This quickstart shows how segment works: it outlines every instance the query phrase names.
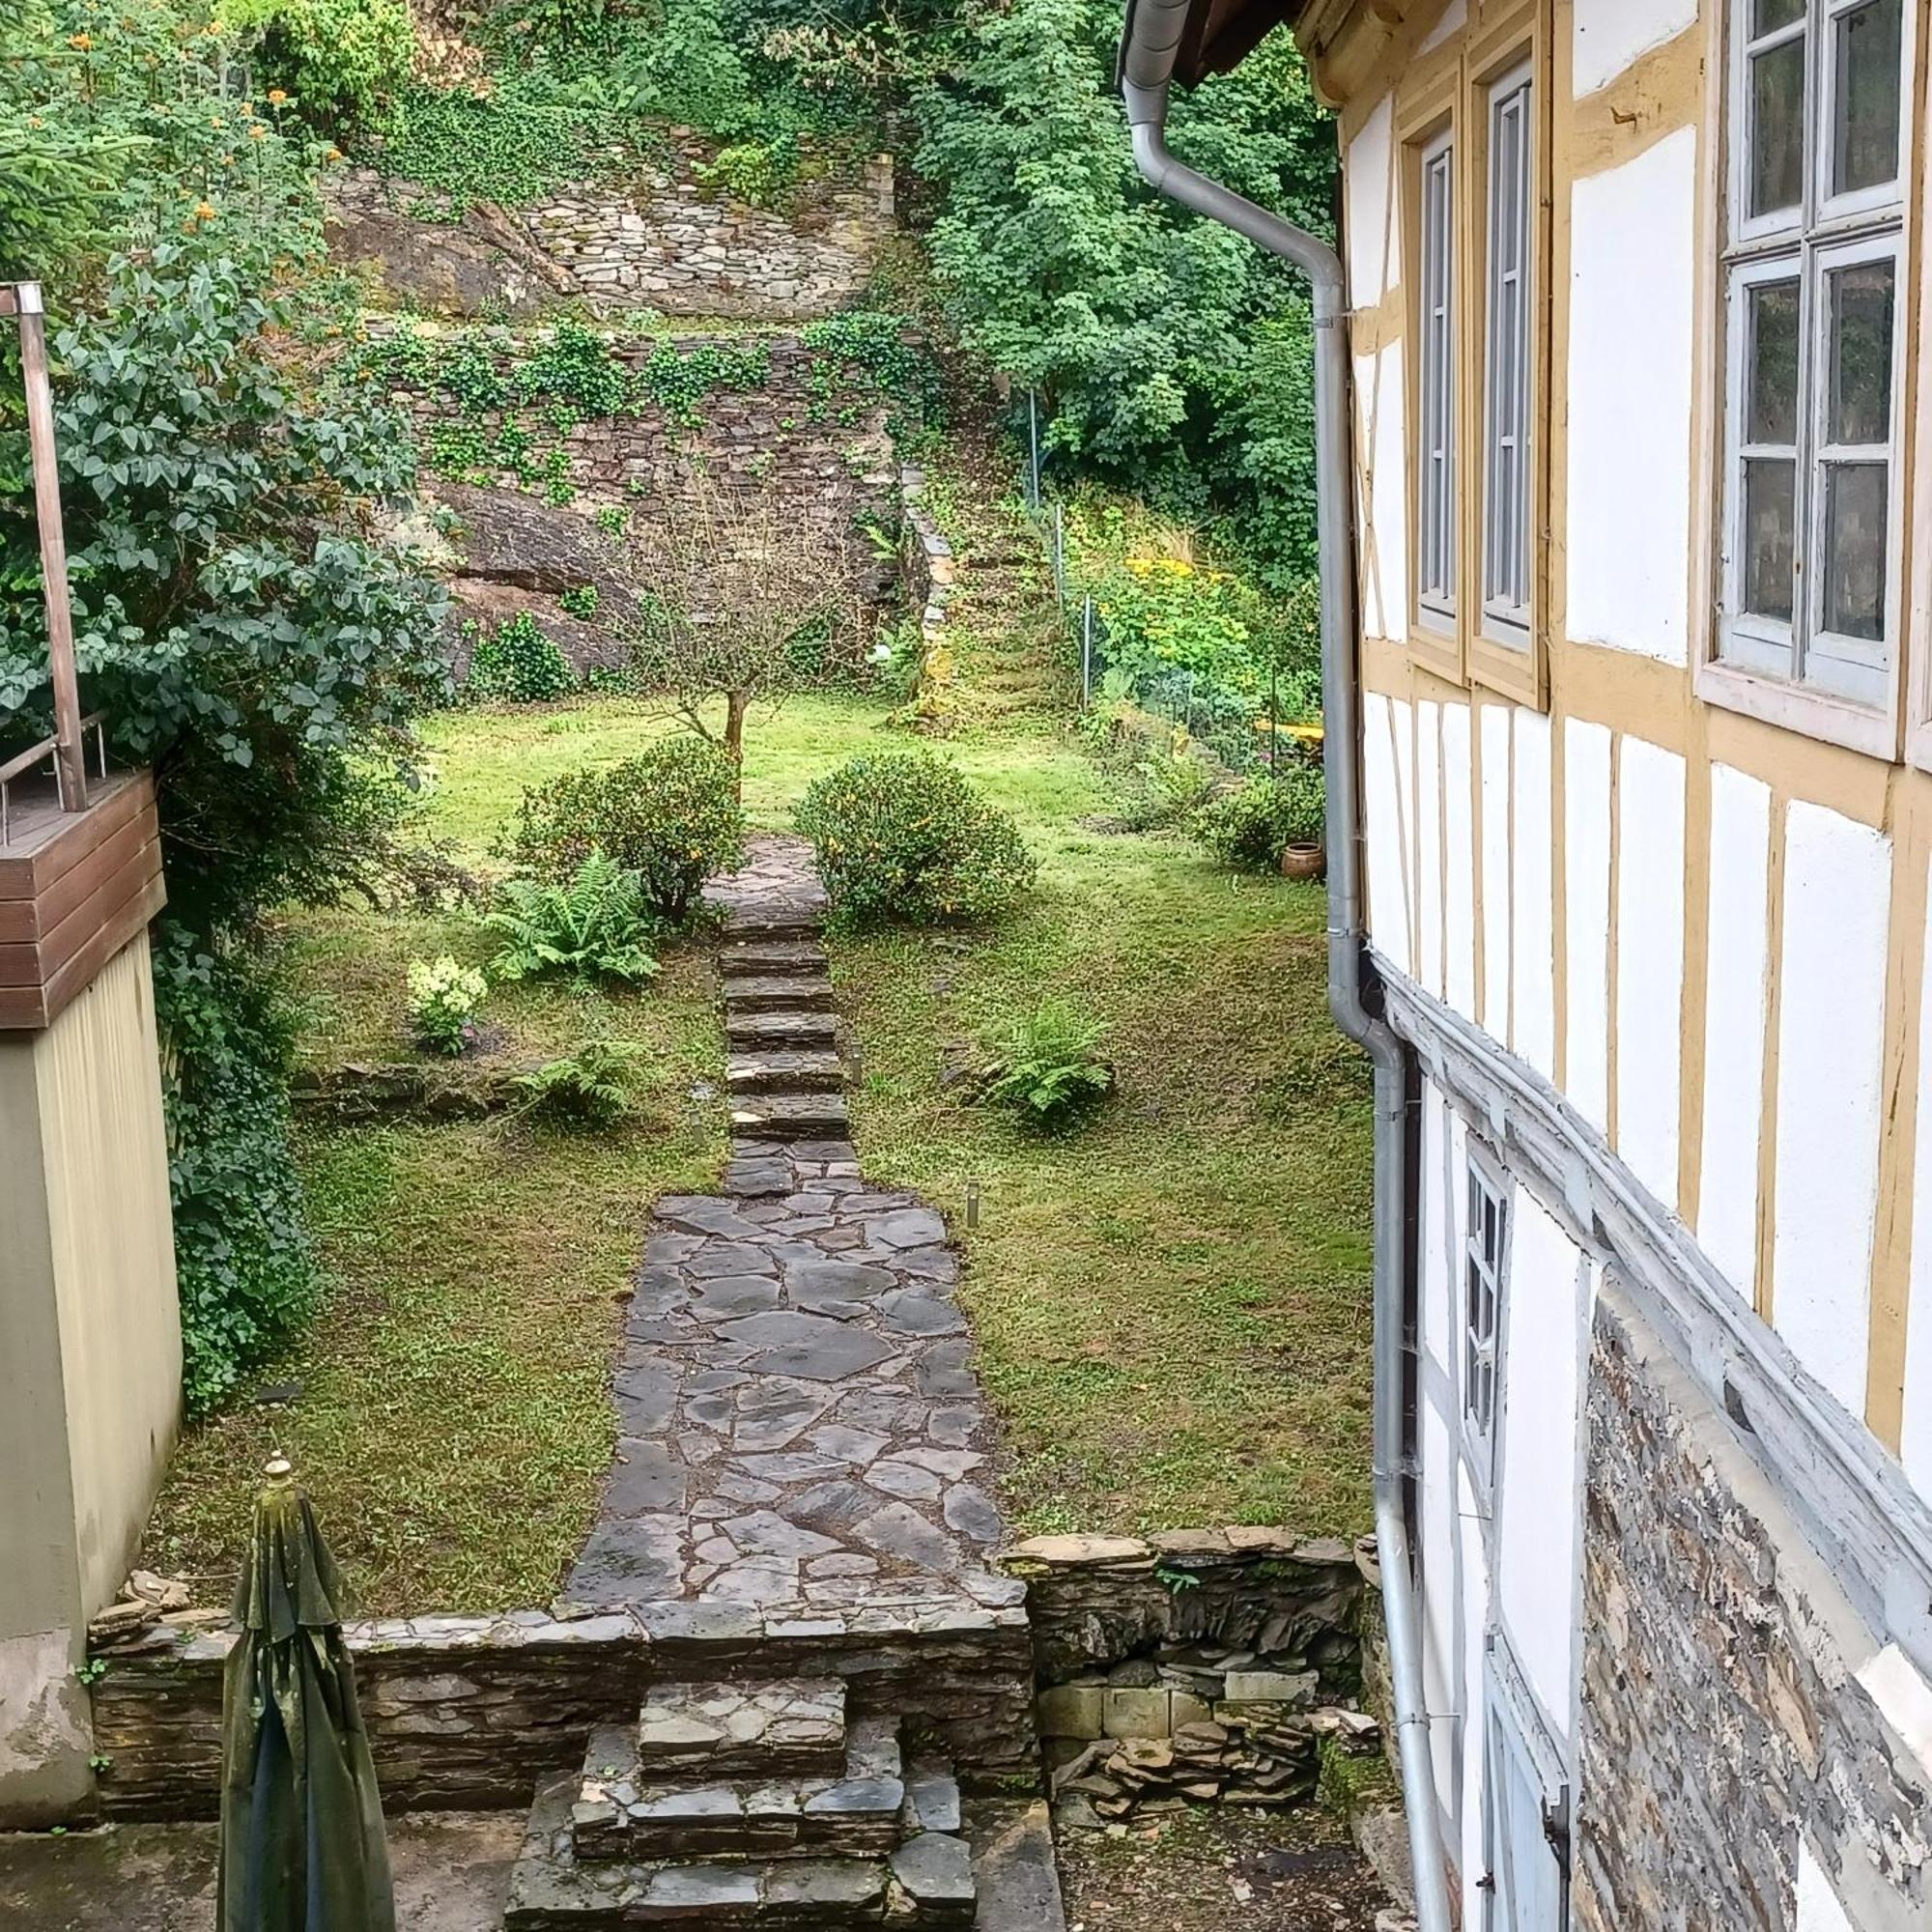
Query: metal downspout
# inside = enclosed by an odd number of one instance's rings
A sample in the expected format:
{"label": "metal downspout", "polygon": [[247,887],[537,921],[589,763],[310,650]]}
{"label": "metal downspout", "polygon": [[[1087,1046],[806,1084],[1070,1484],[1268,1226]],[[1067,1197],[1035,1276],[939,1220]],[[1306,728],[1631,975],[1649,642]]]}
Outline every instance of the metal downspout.
{"label": "metal downspout", "polygon": [[1319,562],[1328,843],[1328,989],[1331,1013],[1341,1030],[1366,1049],[1374,1066],[1374,1495],[1401,1770],[1420,1932],[1452,1932],[1423,1687],[1419,1612],[1406,1513],[1408,1278],[1408,1050],[1367,1002],[1376,982],[1364,937],[1358,745],[1360,737],[1346,286],[1341,258],[1325,242],[1180,163],[1164,145],[1169,87],[1190,0],[1130,0],[1122,51],[1121,78],[1137,167],[1157,192],[1234,230],[1303,270],[1312,284],[1315,352]]}

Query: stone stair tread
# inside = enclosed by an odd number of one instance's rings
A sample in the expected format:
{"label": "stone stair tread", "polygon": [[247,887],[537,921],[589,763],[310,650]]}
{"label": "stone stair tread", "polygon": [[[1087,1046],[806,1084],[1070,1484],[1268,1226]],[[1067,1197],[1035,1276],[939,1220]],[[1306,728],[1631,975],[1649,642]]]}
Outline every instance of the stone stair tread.
{"label": "stone stair tread", "polygon": [[823,946],[809,940],[795,939],[780,941],[751,940],[730,944],[721,954],[721,967],[725,974],[791,975],[803,973],[824,974],[829,965],[828,955]]}
{"label": "stone stair tread", "polygon": [[844,1682],[838,1679],[794,1678],[744,1683],[662,1682],[649,1686],[637,1726],[636,1756],[642,1776],[692,1770],[717,1780],[744,1772],[755,1776],[824,1772],[837,1776],[844,1764],[847,1747]]}
{"label": "stone stair tread", "polygon": [[734,1134],[754,1134],[777,1140],[827,1137],[843,1133],[849,1124],[848,1105],[841,1094],[781,1093],[737,1096],[732,1103],[729,1125]]}
{"label": "stone stair tread", "polygon": [[742,1011],[786,1009],[813,1007],[829,1008],[834,992],[829,977],[819,974],[792,975],[732,975],[722,980],[722,994],[728,1009]]}
{"label": "stone stair tread", "polygon": [[784,1047],[793,1048],[833,1041],[837,1037],[838,1018],[831,1011],[810,1009],[743,1012],[726,1015],[726,1037],[734,1049],[748,1046],[764,1049]]}
{"label": "stone stair tread", "polygon": [[722,1778],[705,1772],[662,1778],[641,1765],[621,1729],[593,1735],[572,1814],[575,1849],[579,1860],[765,1860],[801,1857],[886,1857],[902,1839],[911,1793],[903,1776],[895,1718],[873,1715],[851,1722],[843,1762],[835,1773],[805,1776],[759,1775]]}
{"label": "stone stair tread", "polygon": [[844,1085],[844,1065],[838,1052],[828,1049],[732,1050],[726,1060],[726,1085],[733,1094],[753,1094],[778,1091],[837,1092]]}

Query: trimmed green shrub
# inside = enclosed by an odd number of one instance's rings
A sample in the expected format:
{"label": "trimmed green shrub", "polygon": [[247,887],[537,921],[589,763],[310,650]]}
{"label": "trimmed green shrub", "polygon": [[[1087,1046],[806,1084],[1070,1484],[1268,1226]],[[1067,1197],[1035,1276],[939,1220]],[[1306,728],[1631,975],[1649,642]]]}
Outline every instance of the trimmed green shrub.
{"label": "trimmed green shrub", "polygon": [[952,764],[923,751],[863,753],[810,785],[796,812],[796,827],[813,843],[819,870],[836,911],[854,923],[892,919],[923,923],[985,920],[1004,912],[1033,888],[1037,868],[1010,816],[989,804]]}
{"label": "trimmed green shrub", "polygon": [[571,875],[594,847],[638,876],[647,910],[667,928],[680,928],[691,919],[706,877],[742,862],[746,825],[738,794],[738,768],[724,749],[694,735],[677,735],[606,770],[582,769],[525,791],[506,852],[520,868],[540,879],[556,881]]}
{"label": "trimmed green shrub", "polygon": [[530,612],[525,611],[501,622],[495,632],[475,642],[465,685],[465,696],[473,701],[547,702],[571,694],[578,680],[560,647],[543,632]]}
{"label": "trimmed green shrub", "polygon": [[487,992],[487,981],[482,972],[462,965],[452,955],[442,954],[434,961],[412,960],[408,967],[409,1011],[415,1037],[428,1052],[458,1058],[476,1040],[474,1018]]}
{"label": "trimmed green shrub", "polygon": [[1031,1125],[1051,1126],[1065,1124],[1101,1099],[1114,1087],[1114,1070],[1098,1050],[1106,1033],[1105,1026],[1071,1001],[1051,997],[1010,1022],[997,1039],[992,1074],[982,1091],[984,1099],[1012,1111]]}
{"label": "trimmed green shrub", "polygon": [[514,878],[504,884],[486,923],[505,940],[491,968],[498,979],[512,980],[564,974],[585,982],[609,978],[638,983],[656,976],[658,964],[644,945],[655,929],[636,875],[600,851],[591,851],[567,885]]}
{"label": "trimmed green shrub", "polygon": [[1238,869],[1264,871],[1276,870],[1289,844],[1320,842],[1324,832],[1325,785],[1319,764],[1296,764],[1273,779],[1255,779],[1206,806],[1194,818],[1192,830],[1197,839],[1220,861]]}

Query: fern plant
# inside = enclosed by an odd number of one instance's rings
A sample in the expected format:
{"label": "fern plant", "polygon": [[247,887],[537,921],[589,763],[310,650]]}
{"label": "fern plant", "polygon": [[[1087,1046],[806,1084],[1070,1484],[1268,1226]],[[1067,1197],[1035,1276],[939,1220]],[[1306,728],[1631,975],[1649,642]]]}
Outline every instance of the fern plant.
{"label": "fern plant", "polygon": [[583,1041],[573,1053],[549,1062],[517,1078],[515,1087],[524,1097],[519,1111],[534,1113],[564,1123],[603,1127],[615,1125],[629,1114],[640,1048],[637,1043],[592,1038]]}
{"label": "fern plant", "polygon": [[521,879],[505,882],[486,922],[504,941],[491,967],[495,979],[511,980],[567,975],[582,982],[611,979],[638,984],[655,977],[659,964],[646,946],[656,926],[645,905],[639,874],[622,867],[599,850],[591,851],[565,884]]}
{"label": "fern plant", "polygon": [[1050,998],[1012,1021],[1000,1036],[991,1074],[982,1091],[984,1098],[1018,1114],[1022,1120],[1037,1125],[1062,1125],[1102,1098],[1114,1087],[1114,1070],[1099,1051],[1107,1029],[1070,1001]]}

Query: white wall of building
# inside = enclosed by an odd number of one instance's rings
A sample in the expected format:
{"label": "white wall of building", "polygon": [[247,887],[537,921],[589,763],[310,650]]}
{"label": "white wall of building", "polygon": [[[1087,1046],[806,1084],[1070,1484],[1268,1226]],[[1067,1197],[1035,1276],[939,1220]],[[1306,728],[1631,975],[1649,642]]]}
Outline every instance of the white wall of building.
{"label": "white wall of building", "polygon": [[1573,92],[1579,99],[1609,85],[1640,57],[1696,23],[1697,0],[1573,0]]}
{"label": "white wall of building", "polygon": [[1606,1135],[1608,1125],[1611,733],[1602,724],[1572,719],[1565,724],[1565,1086],[1571,1101],[1587,1122]]}
{"label": "white wall of building", "polygon": [[1638,1179],[1667,1208],[1677,1202],[1680,1126],[1681,1012],[1684,965],[1684,863],[1685,770],[1679,754],[1628,736],[1621,741],[1618,761],[1615,1035],[1615,1148]]}

